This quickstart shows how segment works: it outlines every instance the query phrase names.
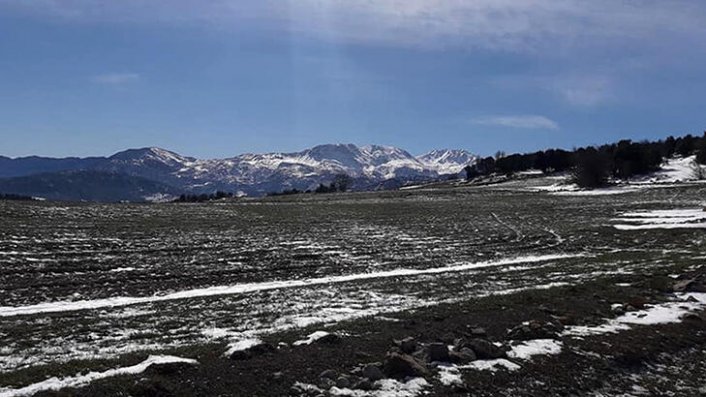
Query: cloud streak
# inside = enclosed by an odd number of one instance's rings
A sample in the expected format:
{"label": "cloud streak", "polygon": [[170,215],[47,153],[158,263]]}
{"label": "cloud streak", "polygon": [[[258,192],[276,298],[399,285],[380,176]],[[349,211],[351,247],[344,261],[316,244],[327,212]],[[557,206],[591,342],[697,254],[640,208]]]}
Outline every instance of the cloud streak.
{"label": "cloud streak", "polygon": [[520,129],[558,130],[560,126],[556,122],[544,116],[538,115],[497,115],[495,116],[485,116],[473,118],[471,121],[473,124],[498,127],[506,127]]}

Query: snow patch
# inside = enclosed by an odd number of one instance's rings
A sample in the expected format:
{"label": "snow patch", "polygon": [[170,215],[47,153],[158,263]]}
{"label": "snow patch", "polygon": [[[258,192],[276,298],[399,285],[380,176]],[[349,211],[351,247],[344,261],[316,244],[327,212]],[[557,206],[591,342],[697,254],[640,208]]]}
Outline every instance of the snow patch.
{"label": "snow patch", "polygon": [[647,176],[635,178],[630,182],[633,183],[644,184],[648,183],[652,184],[661,183],[676,183],[694,181],[697,179],[695,175],[696,167],[700,167],[702,170],[706,170],[706,167],[698,165],[695,161],[696,156],[689,156],[687,157],[675,157],[668,160],[662,166],[660,170]]}
{"label": "snow patch", "polygon": [[325,331],[317,331],[307,336],[307,339],[296,341],[292,344],[296,346],[303,345],[308,345],[320,339],[329,335],[330,335],[330,333]]}
{"label": "snow patch", "polygon": [[225,356],[229,356],[238,351],[244,351],[252,347],[264,343],[260,339],[256,338],[248,338],[250,339],[245,339],[237,341],[233,343],[229,344],[229,347],[224,354]]}
{"label": "snow patch", "polygon": [[517,345],[512,347],[512,350],[508,352],[508,357],[517,359],[530,360],[532,356],[543,355],[555,355],[560,353],[563,345],[561,341],[550,339],[538,339],[534,340],[525,341]]}
{"label": "snow patch", "polygon": [[413,378],[404,383],[391,379],[385,379],[375,382],[376,390],[369,391],[357,390],[353,390],[345,388],[332,387],[329,391],[330,395],[337,396],[364,397],[413,397],[423,393],[425,388],[430,384],[423,378]]}
{"label": "snow patch", "polygon": [[490,360],[477,360],[467,365],[461,366],[459,368],[465,368],[477,370],[485,370],[489,371],[494,372],[500,369],[505,369],[511,371],[519,370],[521,367],[517,364],[510,361],[506,359],[494,359]]}
{"label": "snow patch", "polygon": [[77,375],[72,377],[62,378],[58,378],[54,377],[19,389],[0,389],[0,397],[10,397],[29,396],[42,391],[57,391],[61,389],[81,387],[97,380],[116,376],[140,374],[153,365],[176,363],[199,364],[196,360],[170,356],[153,355],[148,357],[145,361],[135,365],[127,367],[116,368],[102,372],[90,372],[84,375]]}
{"label": "snow patch", "polygon": [[600,325],[594,326],[570,326],[561,333],[565,336],[579,336],[577,337],[615,333],[629,329],[634,325],[649,325],[673,323],[681,322],[684,315],[692,311],[702,309],[706,306],[706,293],[688,293],[676,295],[678,299],[685,300],[690,297],[694,298],[697,302],[676,301],[651,306],[646,309],[627,313]]}
{"label": "snow patch", "polygon": [[439,367],[439,374],[438,378],[441,383],[446,386],[463,385],[463,381],[459,367],[455,365],[446,365]]}
{"label": "snow patch", "polygon": [[134,267],[124,267],[120,268],[115,268],[110,270],[110,272],[127,272],[134,271],[137,269]]}

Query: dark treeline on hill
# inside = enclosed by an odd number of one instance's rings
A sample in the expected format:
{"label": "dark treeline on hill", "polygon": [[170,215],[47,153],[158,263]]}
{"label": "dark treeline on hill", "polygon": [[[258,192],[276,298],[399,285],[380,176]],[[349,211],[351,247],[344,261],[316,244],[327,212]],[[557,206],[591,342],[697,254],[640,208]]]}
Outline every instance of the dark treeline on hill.
{"label": "dark treeline on hill", "polygon": [[313,190],[307,190],[303,191],[295,188],[285,190],[278,192],[269,193],[268,196],[279,196],[292,195],[306,193],[316,193],[318,194],[325,193],[346,192],[352,184],[353,180],[349,175],[343,174],[337,174],[332,182],[328,184],[320,183],[318,187],[312,191]]}
{"label": "dark treeline on hill", "polygon": [[623,140],[616,143],[592,147],[584,147],[570,151],[559,149],[553,149],[524,154],[514,154],[497,158],[489,157],[479,159],[476,163],[465,168],[468,180],[495,173],[508,175],[532,169],[540,170],[546,173],[554,172],[573,171],[576,184],[587,188],[605,186],[611,178],[624,179],[653,172],[659,169],[664,159],[677,155],[682,157],[696,155],[696,161],[701,164],[706,164],[706,133],[701,137],[689,135],[676,138],[671,136],[664,140],[634,142],[630,140]]}
{"label": "dark treeline on hill", "polygon": [[337,174],[331,183],[327,185],[321,184],[314,190],[314,193],[328,193],[343,192],[347,191],[350,186],[352,182],[352,178],[345,174]]}
{"label": "dark treeline on hill", "polygon": [[211,194],[202,193],[204,194],[183,194],[179,197],[172,202],[190,203],[197,202],[204,202],[217,200],[234,197],[234,194],[229,192],[218,191]]}
{"label": "dark treeline on hill", "polygon": [[8,200],[27,201],[31,201],[35,200],[33,197],[24,195],[14,194],[6,194],[0,193],[0,200]]}
{"label": "dark treeline on hill", "polygon": [[290,189],[286,189],[280,192],[276,192],[268,193],[267,196],[280,196],[293,195],[305,193],[311,193],[311,191],[309,190],[304,191],[294,188]]}

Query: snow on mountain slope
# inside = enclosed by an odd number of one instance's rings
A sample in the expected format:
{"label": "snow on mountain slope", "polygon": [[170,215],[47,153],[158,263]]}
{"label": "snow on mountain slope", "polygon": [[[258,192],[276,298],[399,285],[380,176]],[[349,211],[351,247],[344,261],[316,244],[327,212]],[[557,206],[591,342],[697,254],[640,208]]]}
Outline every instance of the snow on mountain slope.
{"label": "snow on mountain slope", "polygon": [[173,152],[163,149],[155,147],[149,147],[151,148],[131,149],[117,153],[109,158],[110,161],[126,164],[134,164],[138,165],[143,164],[160,164],[172,167],[195,161],[195,159],[189,157],[185,157]]}
{"label": "snow on mountain slope", "polygon": [[[433,151],[417,158],[406,151],[395,147],[375,145],[359,146],[351,144],[328,144],[313,147],[299,152],[285,153],[244,154],[224,159],[199,159],[183,156],[174,152],[154,147],[125,150],[106,158],[76,159],[77,164],[71,166],[78,170],[89,170],[141,177],[191,192],[211,192],[215,190],[241,191],[257,195],[294,188],[302,190],[314,188],[320,183],[328,183],[338,174],[345,174],[355,179],[359,189],[367,188],[385,181],[395,180],[398,185],[413,180],[433,179],[443,174],[458,173],[475,157],[467,152],[456,150]],[[22,159],[3,159],[8,168],[26,167]],[[32,173],[30,168],[26,173]]]}
{"label": "snow on mountain slope", "polygon": [[419,176],[434,177],[438,173],[404,150],[395,147],[372,145],[359,147],[351,144],[332,144],[330,145],[320,145],[300,152],[285,153],[245,154],[233,158],[221,160],[199,160],[185,164],[178,172],[179,176],[200,179],[216,176],[232,183],[251,183],[264,181],[275,176],[289,175],[293,178],[302,178],[334,175],[343,173],[353,177],[365,177],[377,180],[391,179],[397,177]]}
{"label": "snow on mountain slope", "polygon": [[464,150],[440,149],[442,150],[433,150],[423,155],[417,157],[418,160],[426,166],[426,167],[435,171],[439,174],[456,174],[462,171],[464,167],[473,163],[477,160],[478,157]]}

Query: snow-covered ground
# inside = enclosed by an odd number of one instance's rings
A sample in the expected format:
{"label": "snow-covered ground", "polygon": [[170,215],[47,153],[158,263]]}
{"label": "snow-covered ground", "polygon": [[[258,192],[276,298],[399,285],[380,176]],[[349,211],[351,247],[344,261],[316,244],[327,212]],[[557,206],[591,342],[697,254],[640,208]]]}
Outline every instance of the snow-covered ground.
{"label": "snow-covered ground", "polygon": [[[677,274],[673,267],[702,263],[702,234],[687,230],[674,240],[668,232],[655,242],[652,233],[629,233],[612,227],[614,223],[635,225],[704,222],[698,207],[705,187],[695,184],[676,189],[644,189],[644,195],[618,195],[602,199],[531,194],[508,189],[498,193],[488,189],[459,189],[453,192],[387,193],[358,201],[346,197],[293,203],[251,202],[196,206],[80,205],[0,203],[0,217],[5,223],[0,235],[0,280],[0,374],[34,373],[36,367],[59,368],[68,362],[80,366],[80,360],[117,359],[133,352],[156,352],[203,343],[221,343],[225,353],[248,349],[274,333],[312,327],[293,340],[311,341],[327,332],[345,335],[331,324],[367,317],[374,321],[396,321],[395,313],[474,299],[581,284],[606,277],[615,278],[610,284],[632,281],[630,274],[644,272],[645,264]],[[510,357],[501,361],[479,361],[463,371],[514,369],[569,348],[566,339],[513,342]],[[400,393],[409,393],[399,381]]]}
{"label": "snow-covered ground", "polygon": [[245,284],[229,286],[219,286],[200,289],[182,291],[164,295],[158,295],[147,297],[118,297],[85,301],[69,301],[53,302],[21,307],[0,307],[0,317],[76,311],[118,307],[166,301],[225,295],[236,295],[276,289],[283,289],[351,282],[372,279],[394,278],[435,274],[459,272],[492,267],[526,263],[533,263],[578,257],[583,255],[577,254],[557,254],[555,255],[531,256],[503,259],[504,260],[446,266],[437,268],[419,269],[398,269],[387,271],[318,278],[305,280],[292,280]]}

